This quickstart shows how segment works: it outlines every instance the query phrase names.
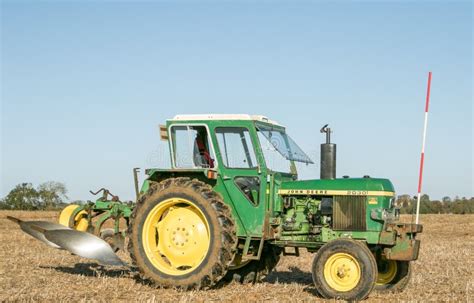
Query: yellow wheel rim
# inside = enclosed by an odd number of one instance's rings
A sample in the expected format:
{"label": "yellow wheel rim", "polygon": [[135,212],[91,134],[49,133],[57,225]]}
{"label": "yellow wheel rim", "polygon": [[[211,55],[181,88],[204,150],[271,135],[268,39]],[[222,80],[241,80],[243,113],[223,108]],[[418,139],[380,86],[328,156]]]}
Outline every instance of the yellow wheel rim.
{"label": "yellow wheel rim", "polygon": [[360,280],[361,276],[361,271],[359,263],[352,255],[345,253],[336,253],[330,257],[329,257],[324,266],[324,276],[325,280],[330,287],[337,291],[342,292],[346,292],[351,290],[355,288],[358,284]]}
{"label": "yellow wheel rim", "polygon": [[377,278],[376,285],[383,285],[388,284],[393,281],[396,275],[398,270],[398,266],[396,261],[394,260],[386,260],[384,257],[380,262],[378,268],[378,274]]}
{"label": "yellow wheel rim", "polygon": [[187,274],[197,268],[202,262],[206,256],[210,246],[210,230],[208,222],[202,212],[195,204],[188,200],[180,198],[171,198],[161,202],[152,209],[147,216],[143,225],[142,240],[143,246],[147,257],[154,267],[164,273],[175,276]]}
{"label": "yellow wheel rim", "polygon": [[[59,218],[59,223],[65,226],[71,227],[69,225],[70,219],[74,211],[79,207],[81,206],[78,205],[73,204],[69,205],[61,211]],[[76,214],[75,218],[74,219],[74,224],[73,228],[80,231],[86,231],[88,227],[87,212],[83,210]]]}

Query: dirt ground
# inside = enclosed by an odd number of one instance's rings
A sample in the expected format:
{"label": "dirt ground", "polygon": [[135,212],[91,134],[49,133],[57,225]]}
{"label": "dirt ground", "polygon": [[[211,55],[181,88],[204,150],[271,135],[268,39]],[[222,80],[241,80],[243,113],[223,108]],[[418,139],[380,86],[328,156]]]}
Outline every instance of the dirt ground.
{"label": "dirt ground", "polygon": [[[310,273],[312,254],[303,252],[301,257],[283,257],[276,269],[263,283],[252,285],[233,284],[208,291],[181,291],[170,289],[156,289],[134,279],[136,273],[111,267],[103,267],[93,261],[74,256],[67,252],[53,249],[23,233],[16,224],[6,219],[7,214],[27,219],[56,221],[56,212],[12,212],[2,211],[0,215],[0,302],[21,301],[78,302],[88,301],[97,302],[135,301],[146,302],[168,301],[172,302],[231,301],[235,302],[262,301],[278,302],[325,301],[317,297]],[[423,215],[420,220],[424,225],[420,258],[414,264],[412,281],[406,290],[401,294],[372,293],[366,302],[474,302],[474,219],[474,215]],[[129,261],[127,253],[119,253],[124,260]]]}

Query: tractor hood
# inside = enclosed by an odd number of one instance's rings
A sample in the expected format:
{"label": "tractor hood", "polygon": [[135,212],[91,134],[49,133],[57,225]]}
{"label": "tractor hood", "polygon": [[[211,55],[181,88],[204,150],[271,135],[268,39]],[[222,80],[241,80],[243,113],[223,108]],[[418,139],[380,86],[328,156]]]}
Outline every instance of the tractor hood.
{"label": "tractor hood", "polygon": [[355,195],[394,195],[394,187],[390,180],[386,179],[372,178],[344,178],[340,179],[325,179],[293,181],[286,181],[282,182],[279,192],[281,194],[325,194],[330,195],[334,194]]}

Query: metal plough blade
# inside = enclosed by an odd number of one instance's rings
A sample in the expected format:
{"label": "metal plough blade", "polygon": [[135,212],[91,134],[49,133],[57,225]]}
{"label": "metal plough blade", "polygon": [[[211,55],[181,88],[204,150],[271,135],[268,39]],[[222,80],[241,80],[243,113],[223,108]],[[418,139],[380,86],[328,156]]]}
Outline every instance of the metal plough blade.
{"label": "metal plough blade", "polygon": [[76,255],[86,258],[95,259],[104,265],[123,266],[127,266],[114,252],[108,243],[100,238],[88,233],[75,230],[59,224],[45,221],[25,221],[9,216],[7,218],[12,221],[17,223],[23,231],[51,247],[68,250],[70,252]]}
{"label": "metal plough blade", "polygon": [[127,266],[127,264],[118,257],[108,243],[98,237],[88,233],[70,229],[62,229],[60,230],[46,230],[44,233],[46,239],[71,252],[79,256],[86,258],[95,259],[104,265],[123,266]]}
{"label": "metal plough blade", "polygon": [[20,219],[9,216],[7,216],[8,219],[18,224],[23,231],[38,240],[44,243],[53,248],[61,249],[63,248],[54,243],[46,239],[45,235],[39,230],[52,230],[71,229],[63,225],[50,222],[46,221],[24,221]]}

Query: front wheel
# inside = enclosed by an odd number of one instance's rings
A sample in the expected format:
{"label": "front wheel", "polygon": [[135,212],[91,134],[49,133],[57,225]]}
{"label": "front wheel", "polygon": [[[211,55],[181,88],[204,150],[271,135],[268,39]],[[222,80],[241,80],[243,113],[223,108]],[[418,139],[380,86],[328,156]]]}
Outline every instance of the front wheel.
{"label": "front wheel", "polygon": [[411,276],[411,267],[409,261],[403,261],[387,260],[381,256],[377,261],[378,275],[375,287],[376,291],[397,292],[402,292],[407,286],[410,280]]}
{"label": "front wheel", "polygon": [[377,267],[374,257],[366,245],[349,239],[338,239],[325,244],[317,253],[313,261],[312,272],[313,280],[316,288],[320,295],[327,299],[361,300],[365,299],[370,293],[374,287],[377,276]]}

